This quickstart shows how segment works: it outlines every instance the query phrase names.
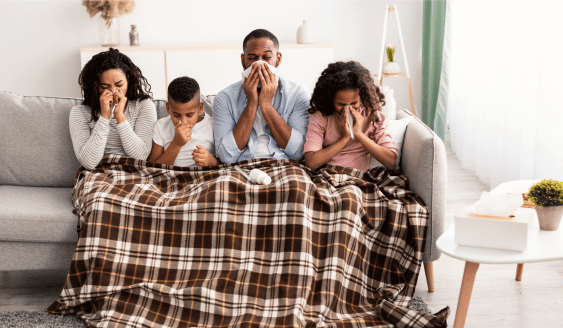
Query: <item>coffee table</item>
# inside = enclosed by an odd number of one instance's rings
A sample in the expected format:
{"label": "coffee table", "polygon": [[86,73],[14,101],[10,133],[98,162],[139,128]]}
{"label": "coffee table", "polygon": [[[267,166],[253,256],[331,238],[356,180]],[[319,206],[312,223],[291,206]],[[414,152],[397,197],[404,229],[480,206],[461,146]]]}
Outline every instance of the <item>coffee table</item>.
{"label": "coffee table", "polygon": [[[524,263],[551,261],[563,259],[563,226],[556,231],[540,231],[538,222],[535,218],[530,226],[531,232],[527,250],[523,252],[492,249],[457,245],[455,241],[455,224],[451,225],[437,240],[437,246],[444,254],[466,262],[458,302],[454,324],[454,328],[464,328],[465,321],[477,270],[480,264],[517,264],[516,281],[521,281]],[[529,187],[538,180],[517,180],[501,184],[492,190],[491,194],[500,195],[510,193],[522,193],[527,192]],[[536,209],[524,209],[532,212]]]}

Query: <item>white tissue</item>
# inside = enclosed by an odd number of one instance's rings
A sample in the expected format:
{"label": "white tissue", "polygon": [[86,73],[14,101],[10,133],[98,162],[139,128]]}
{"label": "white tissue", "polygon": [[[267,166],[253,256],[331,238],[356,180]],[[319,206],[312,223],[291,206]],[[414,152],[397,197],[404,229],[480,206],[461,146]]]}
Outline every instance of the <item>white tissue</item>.
{"label": "white tissue", "polygon": [[501,217],[509,217],[519,208],[523,205],[523,198],[521,194],[493,195],[487,192],[483,192],[475,210],[475,214],[482,215]]}
{"label": "white tissue", "polygon": [[259,60],[259,61],[254,62],[254,63],[241,73],[243,82],[249,75],[253,65],[265,64],[268,65],[269,68],[271,72],[275,74],[277,78],[277,68],[271,65],[264,61]]}

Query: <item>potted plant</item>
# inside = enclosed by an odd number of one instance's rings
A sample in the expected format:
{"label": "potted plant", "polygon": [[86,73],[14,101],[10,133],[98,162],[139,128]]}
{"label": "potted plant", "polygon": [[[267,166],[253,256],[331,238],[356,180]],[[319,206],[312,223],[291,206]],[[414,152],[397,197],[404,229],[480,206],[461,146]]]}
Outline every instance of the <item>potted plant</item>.
{"label": "potted plant", "polygon": [[100,12],[99,24],[102,46],[115,46],[120,44],[120,39],[119,22],[118,17],[125,14],[132,12],[135,5],[134,0],[83,0],[82,3],[86,8],[91,18]]}
{"label": "potted plant", "polygon": [[550,231],[554,231],[558,229],[563,216],[563,182],[550,179],[545,179],[531,186],[529,191],[526,195],[529,200],[534,204],[537,213],[540,229]]}
{"label": "potted plant", "polygon": [[400,72],[400,67],[394,60],[395,49],[395,45],[391,44],[387,44],[386,51],[388,62],[385,63],[383,67],[383,73],[388,74],[396,74]]}

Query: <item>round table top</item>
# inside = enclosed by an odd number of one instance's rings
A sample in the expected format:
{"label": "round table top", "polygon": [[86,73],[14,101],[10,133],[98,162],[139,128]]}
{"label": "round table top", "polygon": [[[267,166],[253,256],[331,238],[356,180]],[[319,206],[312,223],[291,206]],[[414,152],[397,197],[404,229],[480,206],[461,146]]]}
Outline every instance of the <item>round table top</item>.
{"label": "round table top", "polygon": [[[561,227],[556,231],[546,231],[540,230],[537,218],[534,218],[528,229],[531,229],[528,244],[526,252],[501,250],[468,246],[461,246],[455,243],[455,224],[452,224],[438,239],[436,243],[438,248],[445,254],[461,260],[478,263],[499,264],[510,264],[549,261],[563,259],[563,228]],[[519,180],[504,183],[491,190],[491,194],[499,195],[509,193],[526,192],[533,183],[537,182],[537,180]],[[529,209],[531,212],[536,210]]]}

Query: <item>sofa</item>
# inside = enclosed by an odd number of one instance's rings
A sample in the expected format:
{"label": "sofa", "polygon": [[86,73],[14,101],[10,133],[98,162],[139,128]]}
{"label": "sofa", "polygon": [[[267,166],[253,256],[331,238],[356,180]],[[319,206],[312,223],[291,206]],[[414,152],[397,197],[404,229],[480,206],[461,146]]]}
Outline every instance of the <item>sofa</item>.
{"label": "sofa", "polygon": [[[77,240],[77,224],[78,216],[74,214],[71,191],[76,172],[80,165],[74,154],[68,126],[69,112],[72,107],[81,103],[81,99],[57,97],[22,96],[9,92],[0,92],[0,141],[2,145],[0,153],[0,271],[27,270],[67,269],[70,264]],[[406,110],[393,110],[385,112],[392,119],[408,123],[399,133],[403,139],[399,167],[408,178],[410,190],[420,195],[430,210],[430,221],[423,258],[429,290],[433,291],[432,261],[437,260],[441,255],[436,246],[436,241],[443,231],[446,199],[447,177],[446,156],[443,142],[432,130]],[[164,100],[154,100],[159,118],[167,115]],[[210,114],[213,97],[201,97],[205,102],[205,110]],[[388,96],[388,104],[393,100]]]}

